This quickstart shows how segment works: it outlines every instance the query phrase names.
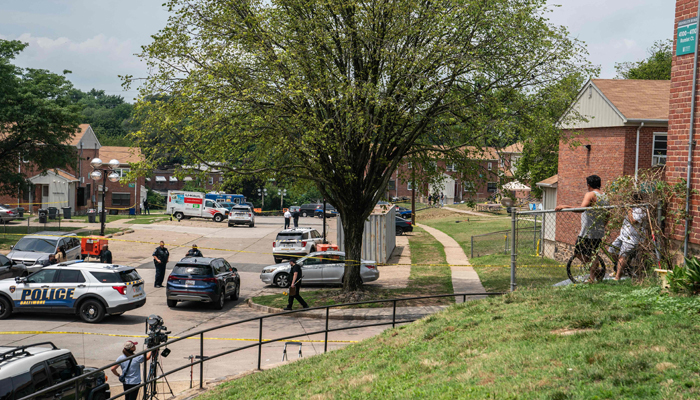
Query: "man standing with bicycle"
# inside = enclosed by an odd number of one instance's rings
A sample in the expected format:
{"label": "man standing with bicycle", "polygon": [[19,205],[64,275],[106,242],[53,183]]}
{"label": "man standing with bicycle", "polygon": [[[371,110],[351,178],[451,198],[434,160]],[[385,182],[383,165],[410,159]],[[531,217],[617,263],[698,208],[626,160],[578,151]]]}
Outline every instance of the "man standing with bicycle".
{"label": "man standing with bicycle", "polygon": [[[583,211],[574,211],[581,214],[581,228],[575,246],[574,255],[587,265],[593,259],[590,268],[590,273],[589,282],[593,282],[598,278],[599,272],[599,262],[595,255],[597,252],[605,232],[605,226],[607,222],[607,213],[603,208],[597,209],[590,209]],[[591,175],[586,178],[587,189],[588,191],[584,196],[580,208],[603,207],[608,205],[607,195],[601,189],[601,178],[596,175]],[[568,205],[560,205],[555,208],[555,212],[574,207]]]}
{"label": "man standing with bicycle", "polygon": [[[630,255],[632,254],[641,240],[641,234],[643,230],[642,226],[645,218],[645,212],[643,208],[639,207],[633,207],[627,210],[627,215],[621,227],[620,234],[614,241],[609,249],[610,253],[615,254],[619,256],[617,264],[616,276],[613,280],[620,280]],[[641,195],[638,193],[633,193],[633,201],[637,203],[641,202]]]}

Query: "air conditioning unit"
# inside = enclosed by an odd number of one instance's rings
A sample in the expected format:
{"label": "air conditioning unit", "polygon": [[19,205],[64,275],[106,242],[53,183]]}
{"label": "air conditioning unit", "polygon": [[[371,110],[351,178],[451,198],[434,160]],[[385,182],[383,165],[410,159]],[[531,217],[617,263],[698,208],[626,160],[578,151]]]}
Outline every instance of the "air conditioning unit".
{"label": "air conditioning unit", "polygon": [[79,180],[79,182],[82,183],[80,184],[85,183],[85,181],[84,177],[80,177]]}

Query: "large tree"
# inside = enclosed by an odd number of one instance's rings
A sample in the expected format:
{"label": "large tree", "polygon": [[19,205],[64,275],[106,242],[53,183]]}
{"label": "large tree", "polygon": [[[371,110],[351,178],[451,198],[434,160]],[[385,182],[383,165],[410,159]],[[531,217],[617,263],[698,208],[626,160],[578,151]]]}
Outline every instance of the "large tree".
{"label": "large tree", "polygon": [[[142,96],[166,95],[168,100],[136,106],[145,115],[139,136],[161,149],[151,154],[179,153],[186,163],[212,163],[236,176],[251,175],[287,175],[315,182],[321,193],[336,207],[342,217],[347,258],[344,291],[361,289],[359,269],[364,222],[384,193],[393,171],[404,157],[431,152],[457,160],[486,141],[483,135],[498,134],[499,107],[481,107],[482,98],[495,91],[532,90],[584,68],[584,47],[568,37],[566,29],[548,24],[545,0],[170,0],[167,5],[172,14],[167,24],[142,51],[152,73],[141,85]],[[477,122],[491,123],[495,129],[471,128]]]}
{"label": "large tree", "polygon": [[649,57],[643,61],[616,63],[615,67],[619,78],[626,79],[659,80],[671,80],[671,75],[673,50],[673,44],[671,40],[656,41],[653,46],[648,49]]}
{"label": "large tree", "polygon": [[106,94],[104,90],[93,89],[88,92],[84,92],[75,88],[70,95],[81,109],[82,115],[81,122],[90,124],[102,145],[130,146],[131,141],[127,136],[131,130],[137,130],[139,126],[134,126],[132,119],[133,105],[125,102],[122,96]]}
{"label": "large tree", "polygon": [[12,61],[27,45],[18,41],[0,40],[0,193],[13,194],[27,186],[26,176],[17,170],[21,160],[28,162],[38,171],[68,166],[75,162],[74,148],[67,144],[75,134],[80,120],[79,108],[72,103],[69,94],[73,85],[63,76],[39,69],[24,69],[13,65]]}

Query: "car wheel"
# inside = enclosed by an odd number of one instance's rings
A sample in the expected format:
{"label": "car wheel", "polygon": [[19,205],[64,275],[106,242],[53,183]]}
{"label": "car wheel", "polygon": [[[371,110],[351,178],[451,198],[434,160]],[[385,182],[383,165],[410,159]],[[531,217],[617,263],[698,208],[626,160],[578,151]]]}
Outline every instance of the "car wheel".
{"label": "car wheel", "polygon": [[240,283],[238,283],[235,291],[230,297],[231,300],[238,300],[240,296]]}
{"label": "car wheel", "polygon": [[316,248],[315,247],[311,247],[310,252],[311,253],[316,252]]}
{"label": "car wheel", "polygon": [[307,217],[308,216],[307,212],[303,211],[301,215],[303,216],[301,217]]}
{"label": "car wheel", "polygon": [[249,227],[253,228],[255,226],[254,222],[251,222],[249,225]]}
{"label": "car wheel", "polygon": [[175,308],[177,305],[178,301],[176,300],[172,300],[168,299],[167,301],[166,299],[167,306],[170,308]]}
{"label": "car wheel", "polygon": [[104,318],[105,314],[104,306],[98,301],[93,299],[89,299],[82,303],[79,308],[79,314],[82,320],[89,323],[95,323],[99,322]]}
{"label": "car wheel", "polygon": [[223,217],[221,214],[216,214],[214,217],[214,221],[218,223],[223,221],[224,218]]}
{"label": "car wheel", "polygon": [[404,234],[403,228],[399,227],[396,227],[396,235],[400,236]]}
{"label": "car wheel", "polygon": [[221,292],[216,301],[214,304],[214,308],[217,310],[220,310],[224,308],[226,295],[225,296],[225,292],[223,288],[221,288]]}
{"label": "car wheel", "polygon": [[184,214],[181,212],[177,212],[173,215],[176,219],[180,220],[184,218]]}
{"label": "car wheel", "polygon": [[291,286],[290,285],[290,283],[289,274],[285,273],[280,273],[274,277],[274,284],[277,286],[282,288]]}
{"label": "car wheel", "polygon": [[6,298],[2,297],[0,297],[0,320],[9,318],[12,312],[11,304],[10,303]]}

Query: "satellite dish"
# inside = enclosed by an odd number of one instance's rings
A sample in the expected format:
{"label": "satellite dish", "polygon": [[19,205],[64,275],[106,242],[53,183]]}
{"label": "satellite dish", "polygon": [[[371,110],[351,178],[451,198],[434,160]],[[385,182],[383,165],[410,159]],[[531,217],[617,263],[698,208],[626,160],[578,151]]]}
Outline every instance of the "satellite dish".
{"label": "satellite dish", "polygon": [[501,199],[501,205],[505,207],[511,207],[513,206],[513,202],[511,198],[505,197]]}

